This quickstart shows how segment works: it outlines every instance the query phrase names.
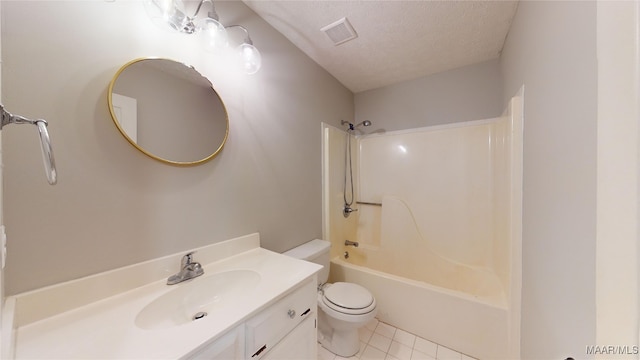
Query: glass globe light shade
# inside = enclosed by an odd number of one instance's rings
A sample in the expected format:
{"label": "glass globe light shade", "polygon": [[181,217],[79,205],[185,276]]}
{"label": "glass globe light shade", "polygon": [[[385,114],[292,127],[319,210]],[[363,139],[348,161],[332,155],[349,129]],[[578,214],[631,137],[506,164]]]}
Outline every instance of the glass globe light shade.
{"label": "glass globe light shade", "polygon": [[185,26],[189,20],[185,14],[185,8],[182,0],[146,0],[143,2],[147,14],[154,24],[164,29],[167,29],[175,31],[181,31]]}
{"label": "glass globe light shade", "polygon": [[242,43],[238,48],[245,72],[248,74],[254,74],[260,70],[261,66],[261,56],[257,48],[253,45],[246,43]]}
{"label": "glass globe light shade", "polygon": [[228,46],[228,36],[227,31],[224,26],[214,19],[209,17],[207,17],[198,22],[198,35],[204,47],[208,51],[214,51],[223,49]]}

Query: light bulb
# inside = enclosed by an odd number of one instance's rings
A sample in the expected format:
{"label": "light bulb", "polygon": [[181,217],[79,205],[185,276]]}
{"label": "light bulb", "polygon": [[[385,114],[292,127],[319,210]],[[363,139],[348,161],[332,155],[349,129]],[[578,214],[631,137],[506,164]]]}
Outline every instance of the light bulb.
{"label": "light bulb", "polygon": [[162,28],[167,29],[171,29],[175,31],[181,31],[189,21],[185,14],[185,8],[182,0],[144,0],[144,6],[146,11],[153,23]]}
{"label": "light bulb", "polygon": [[257,48],[253,45],[246,43],[242,43],[238,48],[245,72],[248,74],[254,74],[260,70],[261,66],[261,56]]}
{"label": "light bulb", "polygon": [[204,47],[208,51],[214,51],[223,49],[228,46],[228,36],[227,31],[224,26],[214,19],[209,17],[207,17],[198,22],[198,34]]}

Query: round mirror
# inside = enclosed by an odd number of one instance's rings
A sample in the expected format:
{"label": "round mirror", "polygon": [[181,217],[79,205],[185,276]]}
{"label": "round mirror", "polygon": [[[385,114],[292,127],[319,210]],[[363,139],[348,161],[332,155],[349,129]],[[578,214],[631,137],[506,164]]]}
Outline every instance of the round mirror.
{"label": "round mirror", "polygon": [[196,165],[210,160],[220,152],[228,136],[228,116],[224,104],[208,80],[192,67],[172,60],[155,58],[134,59],[122,66],[111,81],[108,92],[108,101],[110,113],[117,128],[132,145],[147,155],[157,160],[174,165]]}

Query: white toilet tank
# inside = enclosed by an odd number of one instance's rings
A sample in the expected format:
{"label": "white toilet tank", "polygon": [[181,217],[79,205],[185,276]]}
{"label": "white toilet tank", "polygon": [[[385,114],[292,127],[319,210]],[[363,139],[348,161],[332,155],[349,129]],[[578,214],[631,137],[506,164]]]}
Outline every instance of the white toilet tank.
{"label": "white toilet tank", "polygon": [[291,257],[312,262],[323,266],[323,269],[318,274],[318,280],[319,284],[323,284],[327,282],[329,276],[330,254],[330,242],[324,240],[316,239],[305,243],[299,246],[285,252],[283,254]]}

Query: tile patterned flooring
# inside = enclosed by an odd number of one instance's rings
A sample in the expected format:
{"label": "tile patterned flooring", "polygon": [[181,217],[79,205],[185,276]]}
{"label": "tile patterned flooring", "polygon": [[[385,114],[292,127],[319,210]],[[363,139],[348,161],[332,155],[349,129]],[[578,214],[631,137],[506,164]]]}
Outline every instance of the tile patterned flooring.
{"label": "tile patterned flooring", "polygon": [[407,332],[374,319],[364,327],[359,330],[360,344],[360,350],[356,355],[349,358],[337,356],[327,350],[318,344],[318,360],[437,360],[475,360],[470,357]]}

